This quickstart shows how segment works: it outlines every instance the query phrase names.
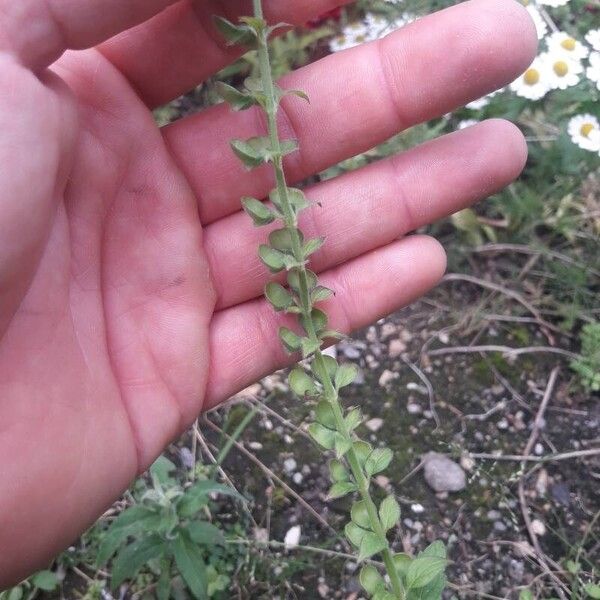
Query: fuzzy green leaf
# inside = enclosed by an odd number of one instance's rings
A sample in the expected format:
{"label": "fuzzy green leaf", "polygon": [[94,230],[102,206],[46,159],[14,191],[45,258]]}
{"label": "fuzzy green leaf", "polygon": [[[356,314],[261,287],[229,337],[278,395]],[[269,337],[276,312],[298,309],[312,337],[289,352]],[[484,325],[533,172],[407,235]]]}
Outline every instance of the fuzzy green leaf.
{"label": "fuzzy green leaf", "polygon": [[328,450],[333,449],[334,445],[335,435],[335,431],[327,428],[318,423],[311,423],[308,428],[308,431],[311,436],[319,445]]}
{"label": "fuzzy green leaf", "polygon": [[408,567],[406,578],[406,584],[409,589],[421,588],[426,586],[439,576],[443,574],[447,563],[446,559],[432,556],[419,556],[412,561]]}
{"label": "fuzzy green leaf", "polygon": [[33,575],[30,581],[34,587],[44,591],[50,592],[55,590],[59,586],[60,582],[56,574],[51,571],[47,570],[43,570],[38,572]]}
{"label": "fuzzy green leaf", "polygon": [[258,104],[258,100],[251,94],[242,92],[231,86],[223,82],[217,82],[216,86],[216,90],[220,97],[228,103],[234,111],[240,111],[246,110]]}
{"label": "fuzzy green leaf", "polygon": [[349,473],[345,466],[343,462],[337,459],[333,459],[329,464],[330,475],[333,482],[348,481],[350,477]]}
{"label": "fuzzy green leaf", "polygon": [[[290,229],[286,228],[283,228],[272,231],[269,235],[269,242],[272,247],[280,251],[291,251],[293,247],[292,233]],[[303,237],[301,231],[296,230],[301,242]]]}
{"label": "fuzzy green leaf", "polygon": [[127,579],[133,578],[143,566],[153,559],[159,558],[165,553],[166,549],[164,542],[158,535],[151,535],[135,541],[122,549],[117,555],[112,564],[112,572],[111,585],[114,590]]}
{"label": "fuzzy green leaf", "polygon": [[[327,328],[328,318],[326,314],[320,309],[314,308],[311,313],[311,317],[312,325],[315,331],[319,333]],[[306,332],[309,330],[309,324],[306,318],[302,317],[300,320]]]}
{"label": "fuzzy green leaf", "polygon": [[250,216],[253,221],[254,225],[258,227],[267,225],[273,222],[276,217],[275,213],[270,209],[265,204],[254,198],[248,197],[243,197],[241,201],[244,211]]}
{"label": "fuzzy green leaf", "polygon": [[359,408],[355,408],[350,411],[344,419],[347,427],[349,431],[353,431],[355,429],[361,424],[362,420],[362,414]]}
{"label": "fuzzy green leaf", "polygon": [[228,485],[218,483],[213,480],[209,480],[199,481],[186,490],[183,496],[181,496],[177,502],[177,512],[180,517],[188,518],[195,517],[200,510],[208,504],[211,494],[216,494],[230,497],[242,502],[246,502],[245,498]]}
{"label": "fuzzy green leaf", "polygon": [[208,594],[207,590],[208,584],[206,569],[202,552],[193,542],[183,535],[179,535],[172,543],[172,550],[176,565],[183,579],[195,598],[198,600],[208,600]]}
{"label": "fuzzy green leaf", "polygon": [[268,300],[276,311],[282,311],[290,307],[294,302],[294,300],[290,293],[281,284],[274,282],[269,282],[265,288],[265,295]]}
{"label": "fuzzy green leaf", "polygon": [[293,95],[298,97],[304,100],[309,103],[310,103],[310,99],[307,93],[301,90],[287,90],[286,92],[285,90],[285,95]]}
{"label": "fuzzy green leaf", "polygon": [[302,338],[295,333],[289,329],[285,327],[281,327],[279,330],[279,336],[286,350],[291,353],[298,351],[302,346]]}
{"label": "fuzzy green leaf", "polygon": [[591,598],[595,600],[596,600],[600,599],[600,585],[599,585],[592,583],[588,583],[585,587],[584,589],[587,595]]}
{"label": "fuzzy green leaf", "polygon": [[349,385],[354,382],[358,375],[358,367],[351,363],[345,363],[339,367],[335,375],[335,385],[338,390]]}
{"label": "fuzzy green leaf", "polygon": [[240,45],[249,48],[254,48],[257,41],[256,33],[247,25],[236,25],[230,21],[220,16],[215,16],[213,19],[216,27],[220,33],[225,39],[229,45]]}
{"label": "fuzzy green leaf", "polygon": [[342,458],[350,449],[352,445],[352,441],[342,435],[338,432],[336,432],[334,440],[334,447],[336,454],[337,458]]}
{"label": "fuzzy green leaf", "polygon": [[320,347],[320,342],[307,338],[303,338],[302,341],[302,348],[301,346],[303,358],[307,358],[316,352]]}
{"label": "fuzzy green leaf", "polygon": [[230,142],[231,148],[244,165],[250,169],[255,168],[269,161],[271,155],[269,138],[265,137],[255,137],[247,140],[243,140],[235,139]]}
{"label": "fuzzy green leaf", "polygon": [[404,553],[397,553],[393,555],[393,560],[396,570],[402,578],[405,578],[409,566],[413,559],[408,554]]}
{"label": "fuzzy green leaf", "polygon": [[286,265],[285,255],[269,246],[263,244],[259,246],[259,256],[264,265],[273,273],[277,273],[283,270]]}
{"label": "fuzzy green leaf", "polygon": [[381,503],[379,510],[379,515],[382,526],[386,532],[397,524],[400,518],[401,511],[398,503],[393,496],[387,496]]}
{"label": "fuzzy green leaf", "polygon": [[281,156],[283,157],[288,155],[298,150],[299,146],[297,140],[284,140],[280,142],[281,152]]}
{"label": "fuzzy green leaf", "polygon": [[304,258],[306,259],[320,249],[325,242],[325,237],[315,238],[307,241],[304,245],[302,250]]}
{"label": "fuzzy green leaf", "polygon": [[337,499],[345,496],[350,493],[354,492],[358,489],[354,483],[345,481],[334,483],[330,489],[328,495],[328,499],[331,500]]}
{"label": "fuzzy green leaf", "polygon": [[354,503],[351,509],[351,515],[352,521],[361,527],[368,530],[372,529],[371,525],[371,521],[369,515],[366,502],[363,499]]}
{"label": "fuzzy green leaf", "polygon": [[249,26],[256,34],[258,36],[267,30],[267,22],[263,18],[252,16],[243,16],[239,18],[241,22]]}
{"label": "fuzzy green leaf", "polygon": [[370,557],[386,548],[387,544],[386,540],[382,538],[373,532],[367,532],[361,542],[359,549],[358,561],[360,562]]}
{"label": "fuzzy green leaf", "polygon": [[329,429],[336,430],[336,421],[335,417],[331,403],[327,400],[324,399],[319,401],[315,409],[316,416],[316,420],[322,425]]}
{"label": "fuzzy green leaf", "polygon": [[367,442],[361,440],[354,442],[353,447],[360,465],[364,468],[365,465],[368,458],[372,452],[372,446]]}
{"label": "fuzzy green leaf", "polygon": [[364,537],[369,531],[357,525],[353,522],[349,522],[345,527],[344,532],[347,539],[357,548],[359,548]]}
{"label": "fuzzy green leaf", "polygon": [[223,545],[225,541],[222,531],[214,525],[205,521],[192,521],[186,528],[190,538],[194,542],[199,545],[212,546],[219,545]]}
{"label": "fuzzy green leaf", "polygon": [[307,374],[304,370],[299,367],[295,367],[291,372],[288,379],[292,391],[300,397],[309,396],[313,396],[317,394],[317,388],[315,383],[311,376]]}
{"label": "fuzzy green leaf", "polygon": [[392,451],[388,448],[376,448],[371,454],[366,461],[365,466],[365,471],[369,477],[386,469],[389,465],[393,457]]}
{"label": "fuzzy green leaf", "polygon": [[333,296],[333,291],[330,289],[323,286],[318,286],[311,292],[311,300],[313,304],[315,304],[327,300]]}
{"label": "fuzzy green leaf", "polygon": [[383,578],[374,566],[370,565],[366,565],[362,567],[359,577],[359,581],[364,590],[368,593],[372,595],[376,593],[382,588],[384,587],[385,583]]}
{"label": "fuzzy green leaf", "polygon": [[421,552],[419,556],[430,556],[439,558],[446,559],[447,555],[447,551],[445,546],[443,542],[438,539],[428,546]]}
{"label": "fuzzy green leaf", "polygon": [[[294,268],[289,271],[287,276],[288,284],[290,288],[297,292],[300,292],[300,274],[299,269]],[[312,271],[306,270],[307,283],[309,291],[316,287],[317,281],[317,277]]]}

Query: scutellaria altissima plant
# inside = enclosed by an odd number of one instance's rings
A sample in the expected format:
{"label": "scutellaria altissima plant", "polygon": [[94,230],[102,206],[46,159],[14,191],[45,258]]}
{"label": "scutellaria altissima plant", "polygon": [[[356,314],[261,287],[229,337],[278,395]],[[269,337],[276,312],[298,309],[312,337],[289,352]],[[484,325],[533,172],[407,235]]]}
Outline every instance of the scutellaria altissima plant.
{"label": "scutellaria altissima plant", "polygon": [[278,335],[288,353],[297,353],[307,360],[308,367],[297,366],[290,372],[289,385],[299,397],[314,399],[316,420],[309,427],[309,432],[319,447],[335,454],[329,464],[332,483],[328,498],[335,499],[354,493],[357,498],[351,509],[351,519],[345,528],[345,535],[356,549],[359,561],[381,557],[385,569],[381,570],[370,560],[360,570],[360,584],[374,600],[440,599],[445,583],[446,550],[442,543],[436,542],[415,558],[402,553],[394,553],[386,536],[400,521],[400,506],[392,494],[377,504],[371,494],[371,478],[387,468],[394,456],[389,448],[375,448],[357,437],[356,430],[363,420],[359,408],[344,409],[340,400],[340,390],[354,381],[357,373],[355,365],[341,364],[320,350],[325,342],[342,336],[328,327],[328,316],[318,305],[332,296],[332,290],[320,285],[316,274],[309,269],[310,258],[324,243],[324,238],[306,239],[299,227],[299,215],[311,205],[301,190],[287,186],[283,157],[298,150],[297,141],[279,139],[277,116],[281,99],[290,94],[308,100],[302,91],[284,91],[274,82],[269,51],[269,38],[277,29],[286,28],[285,24],[270,26],[265,20],[261,0],[253,0],[254,14],[234,23],[220,17],[215,18],[216,25],[229,44],[257,51],[260,78],[246,80],[242,91],[221,82],[219,92],[234,110],[261,109],[266,115],[267,135],[244,140],[236,139],[231,142],[232,150],[249,170],[268,164],[272,165],[277,185],[270,195],[270,204],[264,203],[259,199],[246,197],[242,199],[243,208],[257,226],[280,225],[268,234],[268,242],[259,247],[259,257],[272,274],[286,273],[286,286],[274,281],[267,284],[264,295],[276,311],[298,316],[297,331],[282,326]]}

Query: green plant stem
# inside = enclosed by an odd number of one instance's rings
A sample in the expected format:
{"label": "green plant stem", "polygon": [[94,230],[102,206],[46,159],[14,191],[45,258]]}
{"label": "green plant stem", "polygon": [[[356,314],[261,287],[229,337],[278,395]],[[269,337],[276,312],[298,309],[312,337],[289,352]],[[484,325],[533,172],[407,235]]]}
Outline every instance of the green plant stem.
{"label": "green plant stem", "polygon": [[[273,165],[276,179],[278,196],[286,227],[290,233],[293,252],[299,264],[299,295],[303,320],[306,325],[306,332],[310,340],[320,345],[311,317],[312,308],[307,271],[302,254],[302,243],[298,232],[296,216],[289,199],[277,122],[278,101],[272,75],[267,36],[267,32],[263,32],[258,41],[258,53],[262,83],[266,99],[266,109],[268,132],[274,157]],[[364,472],[354,448],[351,446],[346,458],[358,488],[359,493],[366,506],[372,529],[385,545],[382,555],[394,594],[400,600],[404,600],[405,592],[400,578],[394,566],[393,555],[383,527],[379,518],[376,506],[370,494],[370,482]],[[323,354],[319,348],[314,355],[315,369],[319,374],[324,387],[324,394],[333,411],[339,433],[346,439],[352,441],[352,436],[343,417],[343,411],[339,401],[339,396],[328,372]],[[253,0],[255,17],[263,19],[262,0]]]}

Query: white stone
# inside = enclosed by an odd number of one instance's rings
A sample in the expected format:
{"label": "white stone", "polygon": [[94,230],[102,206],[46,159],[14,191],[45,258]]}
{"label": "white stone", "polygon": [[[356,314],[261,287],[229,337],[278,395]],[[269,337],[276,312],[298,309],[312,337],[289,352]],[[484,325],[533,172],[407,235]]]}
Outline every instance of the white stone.
{"label": "white stone", "polygon": [[301,534],[301,526],[297,525],[290,528],[287,532],[284,539],[285,548],[289,550],[294,548],[298,546],[300,540]]}
{"label": "white stone", "polygon": [[286,473],[290,474],[294,472],[296,470],[297,466],[296,460],[293,458],[289,458],[284,461],[283,466]]}
{"label": "white stone", "polygon": [[378,432],[382,427],[384,423],[383,419],[375,417],[365,422],[365,426],[372,432]]}

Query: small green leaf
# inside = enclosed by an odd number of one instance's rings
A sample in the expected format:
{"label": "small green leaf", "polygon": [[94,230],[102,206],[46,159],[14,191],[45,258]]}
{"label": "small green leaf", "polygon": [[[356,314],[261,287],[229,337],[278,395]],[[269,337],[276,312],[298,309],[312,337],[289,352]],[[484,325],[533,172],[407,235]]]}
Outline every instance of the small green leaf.
{"label": "small green leaf", "polygon": [[245,166],[251,169],[260,166],[269,160],[270,153],[269,148],[270,141],[266,138],[262,137],[255,137],[245,141],[237,139],[231,141],[230,144],[232,149],[236,155],[242,162]]}
{"label": "small green leaf", "polygon": [[400,518],[400,506],[393,496],[387,496],[382,502],[379,509],[379,516],[383,527],[386,532],[397,524]]}
{"label": "small green leaf", "polygon": [[317,238],[309,240],[305,243],[302,250],[304,255],[305,259],[309,257],[321,248],[325,241],[325,237],[320,237],[322,238]]}
{"label": "small green leaf", "polygon": [[43,570],[38,572],[32,576],[31,581],[32,585],[36,588],[49,592],[55,590],[59,586],[60,582],[56,574],[51,571],[47,570]]}
{"label": "small green leaf", "polygon": [[281,284],[274,282],[269,282],[265,288],[265,295],[268,300],[276,311],[283,311],[290,307],[294,302],[294,300],[290,293]]}
{"label": "small green leaf", "polygon": [[387,547],[387,541],[373,532],[367,532],[361,542],[359,549],[358,561],[360,562],[368,558],[381,551]]}
{"label": "small green leaf", "polygon": [[159,579],[157,583],[156,592],[157,600],[169,600],[171,588],[171,559],[163,559],[161,562],[161,571]]}
{"label": "small green leaf", "polygon": [[519,600],[534,600],[534,598],[533,594],[529,588],[524,588],[526,589],[521,590],[519,594]]}
{"label": "small green leaf", "polygon": [[332,297],[334,293],[332,290],[323,286],[317,286],[311,293],[311,300],[313,304],[325,301]]}
{"label": "small green leaf", "polygon": [[319,401],[315,409],[316,416],[316,420],[322,425],[332,430],[336,429],[336,421],[333,409],[331,404],[328,400],[324,400],[324,399]]}
{"label": "small green leaf", "polygon": [[328,450],[332,450],[334,446],[335,434],[336,432],[323,426],[318,423],[311,423],[308,428],[308,431],[311,436],[319,445]]}
{"label": "small green leaf", "polygon": [[284,140],[280,142],[281,150],[281,155],[286,156],[298,150],[299,146],[297,140]]}
{"label": "small green leaf", "polygon": [[285,256],[280,252],[264,244],[259,246],[259,256],[264,265],[273,273],[277,273],[283,270],[286,265]]}
{"label": "small green leaf", "polygon": [[199,545],[211,546],[218,545],[222,545],[225,543],[225,539],[221,530],[216,526],[205,521],[192,521],[186,528],[190,538],[194,542]]}
{"label": "small green leaf", "polygon": [[127,579],[131,579],[137,574],[139,570],[151,560],[161,557],[165,553],[166,548],[162,539],[157,535],[151,535],[136,541],[123,548],[117,555],[112,564],[112,574],[111,585],[114,590]]}
{"label": "small green leaf", "polygon": [[317,395],[318,391],[316,385],[312,378],[304,370],[299,367],[295,367],[291,372],[288,379],[289,384],[293,392],[300,397]]}
{"label": "small green leaf", "polygon": [[364,590],[369,594],[373,595],[379,591],[385,584],[383,577],[380,574],[374,566],[370,565],[366,565],[362,567],[359,577],[359,581]]}
{"label": "small green leaf", "polygon": [[337,431],[334,438],[334,447],[336,454],[337,458],[342,458],[350,449],[352,445],[352,441],[342,435]]}
{"label": "small green leaf", "polygon": [[[287,276],[288,284],[290,288],[297,292],[300,292],[300,274],[298,268],[294,268],[289,271]],[[311,271],[306,269],[307,284],[309,291],[316,287],[317,281],[317,276]]]}
{"label": "small green leaf", "polygon": [[267,22],[263,18],[251,16],[244,16],[240,17],[240,21],[245,24],[249,26],[258,36],[267,30]]}
{"label": "small green leaf", "polygon": [[160,456],[151,466],[149,469],[149,473],[153,481],[154,481],[161,485],[169,484],[172,480],[171,473],[176,470],[176,465],[164,456]]}
{"label": "small green leaf", "polygon": [[344,420],[349,431],[352,431],[358,427],[362,422],[362,414],[359,408],[353,408],[347,415]]}
{"label": "small green leaf", "polygon": [[367,442],[361,440],[354,442],[353,447],[360,465],[363,469],[365,465],[368,458],[372,452],[372,446]]}
{"label": "small green leaf", "polygon": [[600,585],[599,585],[592,583],[587,583],[589,584],[585,585],[584,589],[587,595],[595,600],[596,600],[600,599]]}
{"label": "small green leaf", "polygon": [[[321,332],[327,328],[328,318],[326,314],[320,309],[314,308],[311,313],[311,319],[313,327],[317,333]],[[301,321],[305,331],[309,330],[308,324],[305,317],[301,317]]]}
{"label": "small green leaf", "polygon": [[208,600],[206,569],[202,553],[198,547],[190,540],[181,533],[172,543],[173,554],[177,568],[186,584],[194,596],[198,600]]}
{"label": "small green leaf", "polygon": [[256,44],[257,38],[255,33],[251,28],[246,25],[236,25],[224,18],[216,15],[213,19],[216,27],[221,34],[225,39],[229,45],[241,45],[252,49]]}
{"label": "small green leaf", "polygon": [[320,343],[317,339],[316,341],[309,338],[303,338],[301,344],[303,358],[307,358],[316,352],[320,347]]}
{"label": "small green leaf", "polygon": [[292,353],[298,351],[302,346],[302,338],[289,329],[285,327],[281,327],[279,331],[279,336],[284,346],[288,352]]}
{"label": "small green leaf", "polygon": [[[17,586],[10,589],[6,592],[0,592],[0,597],[3,600],[22,600],[24,593],[22,586]],[[6,599],[4,599],[4,593],[6,593]]]}
{"label": "small green leaf", "polygon": [[404,553],[396,553],[393,557],[393,561],[397,572],[399,573],[402,578],[405,578],[409,566],[413,559],[408,554]]}
{"label": "small green leaf", "polygon": [[328,496],[329,500],[337,499],[345,496],[350,493],[355,492],[357,488],[355,484],[345,481],[347,482],[337,482],[333,484],[329,491]]}
{"label": "small green leaf", "polygon": [[244,211],[252,218],[254,225],[258,227],[270,224],[275,220],[276,216],[265,204],[254,198],[248,197],[243,197],[241,201]]}
{"label": "small green leaf", "polygon": [[345,527],[344,532],[347,538],[355,547],[359,548],[364,537],[369,531],[359,526],[353,522],[349,522]]}
{"label": "small green leaf", "polygon": [[446,559],[447,555],[446,547],[442,541],[436,540],[422,551],[419,556],[431,556]]}
{"label": "small green leaf", "polygon": [[[269,235],[269,242],[274,249],[281,251],[288,252],[292,250],[293,246],[292,231],[288,228],[283,228],[272,231]],[[299,237],[301,242],[303,237],[301,232],[297,229],[295,230]]]}
{"label": "small green leaf", "polygon": [[349,479],[349,473],[346,468],[343,462],[337,459],[335,459],[329,462],[329,467],[331,478],[333,482],[348,481]]}
{"label": "small green leaf", "polygon": [[335,375],[335,385],[338,390],[349,385],[353,383],[357,377],[358,373],[358,369],[357,366],[351,363],[345,363],[339,367]]}
{"label": "small green leaf", "polygon": [[368,530],[372,529],[371,525],[371,521],[369,515],[366,502],[363,499],[354,503],[351,509],[351,515],[352,521],[361,527]]}
{"label": "small green leaf", "polygon": [[257,99],[251,94],[242,92],[231,86],[223,82],[217,82],[215,87],[217,92],[221,98],[229,104],[233,110],[238,111],[246,110],[258,104]]}
{"label": "small green leaf", "polygon": [[286,92],[285,90],[285,95],[293,95],[298,97],[304,100],[309,103],[310,103],[310,99],[308,95],[304,91],[300,90],[287,90]]}
{"label": "small green leaf", "polygon": [[371,454],[365,462],[365,471],[369,477],[386,469],[389,465],[393,457],[392,451],[388,448],[376,448]]}
{"label": "small green leaf", "polygon": [[229,497],[242,502],[246,502],[246,499],[231,487],[214,481],[210,480],[199,481],[190,487],[185,491],[184,495],[179,498],[176,506],[178,515],[183,518],[191,518],[196,516],[200,510],[208,504],[211,494],[216,494]]}
{"label": "small green leaf", "polygon": [[410,589],[425,587],[444,572],[447,563],[446,559],[432,556],[419,556],[411,562],[408,568],[406,577],[407,587]]}

